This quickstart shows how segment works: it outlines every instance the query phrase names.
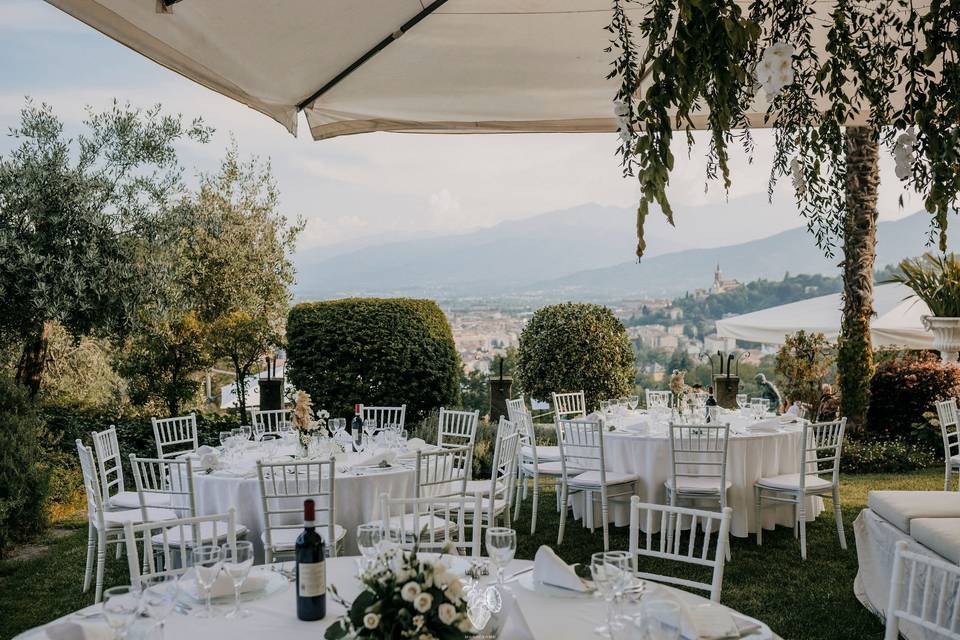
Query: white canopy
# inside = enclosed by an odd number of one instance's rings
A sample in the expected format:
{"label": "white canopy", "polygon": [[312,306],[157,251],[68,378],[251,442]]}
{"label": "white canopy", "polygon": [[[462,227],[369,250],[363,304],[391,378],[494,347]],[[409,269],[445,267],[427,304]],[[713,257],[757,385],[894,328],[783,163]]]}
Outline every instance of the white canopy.
{"label": "white canopy", "polygon": [[[770,308],[738,316],[723,319],[716,322],[717,334],[722,337],[729,337],[745,341],[776,345],[783,344],[786,335],[802,330],[823,333],[830,341],[836,341],[840,331],[842,302],[841,294],[837,293]],[[870,325],[873,346],[890,346],[914,349],[933,349],[933,336],[924,329],[921,317],[930,313],[925,303],[913,297],[911,289],[899,284],[885,284],[874,287],[874,308],[877,314]]]}
{"label": "white canopy", "polygon": [[[302,109],[315,139],[374,131],[483,133],[500,132],[583,132],[616,131],[611,102],[618,87],[616,80],[606,80],[613,54],[604,52],[611,35],[603,29],[611,19],[610,0],[255,0],[46,0],[90,26],[176,72],[266,114],[295,133],[298,111]],[[758,103],[750,124],[761,127],[766,104]],[[646,10],[638,5],[627,8],[636,25]],[[815,44],[822,52],[827,27],[815,33]],[[855,116],[849,124],[862,124],[866,116]],[[829,11],[831,3],[821,3],[817,10]]]}

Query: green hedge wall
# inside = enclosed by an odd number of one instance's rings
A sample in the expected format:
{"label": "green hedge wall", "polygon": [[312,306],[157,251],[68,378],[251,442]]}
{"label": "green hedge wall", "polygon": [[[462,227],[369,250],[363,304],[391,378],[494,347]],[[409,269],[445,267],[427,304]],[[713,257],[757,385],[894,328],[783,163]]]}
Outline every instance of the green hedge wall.
{"label": "green hedge wall", "polygon": [[335,417],[351,416],[355,402],[376,405],[407,405],[407,424],[421,421],[432,409],[442,406],[453,406],[458,402],[460,363],[448,321],[436,303],[430,300],[406,299],[353,298],[300,304],[291,309],[287,323],[287,375],[294,386],[310,394],[315,408],[325,408]]}

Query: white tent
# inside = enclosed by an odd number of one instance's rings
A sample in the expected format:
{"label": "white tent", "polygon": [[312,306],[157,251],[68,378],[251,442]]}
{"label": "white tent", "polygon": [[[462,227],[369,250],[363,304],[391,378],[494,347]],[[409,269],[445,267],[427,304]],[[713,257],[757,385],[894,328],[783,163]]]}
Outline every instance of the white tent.
{"label": "white tent", "polygon": [[[592,132],[617,130],[611,107],[619,83],[606,79],[614,53],[604,53],[611,36],[605,29],[611,18],[610,0],[251,0],[46,0],[52,4],[143,55],[211,89],[265,113],[294,133],[302,109],[315,139],[375,131],[479,133],[502,132]],[[813,36],[814,46],[823,51],[829,20]],[[635,25],[647,12],[643,5],[626,5]],[[766,103],[758,103],[750,124],[762,127]],[[854,115],[849,124],[863,124],[867,114]],[[829,12],[831,3],[818,3],[818,11]],[[703,127],[707,116],[704,112],[695,124]],[[749,0],[739,0],[746,11]]]}
{"label": "white tent", "polygon": [[[716,322],[717,334],[722,337],[730,337],[738,340],[776,345],[783,344],[785,336],[800,330],[823,333],[829,340],[836,341],[840,331],[842,303],[841,294],[837,293],[770,308],[746,314],[723,319]],[[877,315],[870,325],[873,346],[889,346],[916,349],[933,349],[933,336],[923,328],[922,316],[930,313],[925,303],[913,297],[911,289],[899,284],[884,284],[874,287],[874,309]]]}

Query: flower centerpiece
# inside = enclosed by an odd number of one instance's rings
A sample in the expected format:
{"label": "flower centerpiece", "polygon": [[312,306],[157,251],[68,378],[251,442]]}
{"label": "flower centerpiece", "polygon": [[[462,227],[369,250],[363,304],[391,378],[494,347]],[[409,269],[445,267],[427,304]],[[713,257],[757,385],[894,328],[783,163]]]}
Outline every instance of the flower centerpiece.
{"label": "flower centerpiece", "polygon": [[673,395],[674,405],[677,409],[678,413],[683,414],[693,389],[685,383],[685,378],[686,370],[673,370],[670,378],[669,387]]}
{"label": "flower centerpiece", "polygon": [[295,404],[291,420],[297,433],[301,454],[305,454],[308,447],[313,438],[326,432],[327,420],[330,414],[325,410],[320,410],[314,419],[312,413],[312,401],[310,395],[301,390],[296,393]]}
{"label": "flower centerpiece", "polygon": [[343,605],[347,613],[328,628],[325,634],[326,640],[339,640],[345,638],[437,640],[460,640],[474,635],[474,627],[469,618],[465,585],[441,560],[433,561],[419,558],[416,551],[396,550],[380,554],[361,577],[363,591],[349,604],[341,598],[335,586],[331,585],[330,590],[335,601]]}

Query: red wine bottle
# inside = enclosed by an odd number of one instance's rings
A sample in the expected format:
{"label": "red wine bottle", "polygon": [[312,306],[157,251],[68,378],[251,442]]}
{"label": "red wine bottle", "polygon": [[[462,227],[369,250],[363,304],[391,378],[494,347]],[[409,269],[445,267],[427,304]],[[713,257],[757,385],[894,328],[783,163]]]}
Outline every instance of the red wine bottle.
{"label": "red wine bottle", "polygon": [[304,530],[298,537],[295,547],[297,593],[297,616],[300,620],[311,621],[323,619],[326,613],[326,595],[325,552],[323,540],[315,529],[315,500],[307,499],[304,503]]}
{"label": "red wine bottle", "polygon": [[350,431],[356,438],[358,434],[362,434],[363,420],[361,414],[361,404],[355,404],[355,415],[352,422]]}

